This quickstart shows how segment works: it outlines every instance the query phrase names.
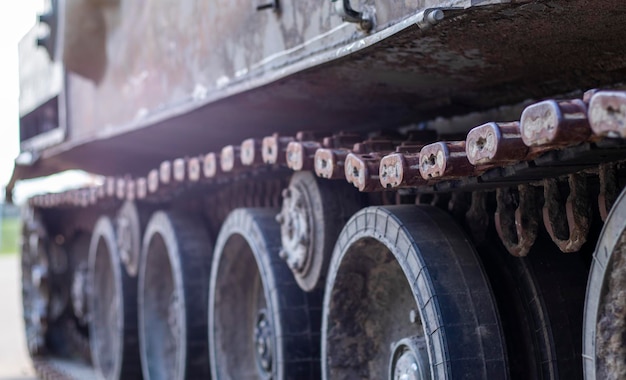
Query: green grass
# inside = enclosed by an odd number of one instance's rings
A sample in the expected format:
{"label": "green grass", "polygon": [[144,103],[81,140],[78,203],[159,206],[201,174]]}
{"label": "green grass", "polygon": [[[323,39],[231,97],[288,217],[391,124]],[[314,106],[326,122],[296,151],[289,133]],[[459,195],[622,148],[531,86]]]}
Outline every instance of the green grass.
{"label": "green grass", "polygon": [[3,218],[1,226],[0,249],[0,254],[14,254],[19,251],[18,247],[21,224],[19,218]]}

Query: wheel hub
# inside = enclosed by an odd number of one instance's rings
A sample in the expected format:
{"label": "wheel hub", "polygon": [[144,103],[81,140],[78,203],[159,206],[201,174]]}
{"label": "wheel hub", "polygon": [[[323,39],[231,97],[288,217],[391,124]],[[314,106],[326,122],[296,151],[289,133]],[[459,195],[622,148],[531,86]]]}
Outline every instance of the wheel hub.
{"label": "wheel hub", "polygon": [[280,257],[286,261],[292,271],[298,273],[306,273],[310,258],[311,251],[310,242],[311,227],[309,222],[310,214],[304,194],[295,187],[291,187],[283,192],[283,205],[280,214],[276,217],[281,226],[281,238],[283,248],[280,253]]}
{"label": "wheel hub", "polygon": [[120,258],[125,266],[129,266],[131,261],[132,237],[130,228],[130,222],[127,217],[119,216],[117,220],[117,229],[116,233],[117,237],[117,242]]}
{"label": "wheel hub", "polygon": [[390,369],[389,380],[430,380],[430,374],[428,356],[424,337],[412,337],[403,339],[396,343],[393,349],[390,364]]}
{"label": "wheel hub", "polygon": [[272,331],[271,326],[267,317],[266,310],[263,309],[259,311],[254,331],[254,343],[257,366],[262,374],[267,378],[271,377],[273,362]]}
{"label": "wheel hub", "polygon": [[74,313],[82,325],[86,325],[88,322],[88,312],[87,307],[89,290],[88,288],[89,282],[87,281],[88,275],[87,263],[82,263],[75,270],[71,287],[71,300]]}

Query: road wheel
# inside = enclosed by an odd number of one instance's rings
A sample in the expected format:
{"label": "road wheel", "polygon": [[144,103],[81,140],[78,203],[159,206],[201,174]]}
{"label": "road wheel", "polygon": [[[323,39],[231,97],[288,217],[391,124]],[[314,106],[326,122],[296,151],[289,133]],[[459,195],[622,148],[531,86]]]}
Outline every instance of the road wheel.
{"label": "road wheel", "polygon": [[321,290],[305,293],[300,289],[287,265],[280,259],[278,253],[281,247],[280,227],[275,220],[276,209],[240,209],[232,212],[224,223],[217,240],[211,276],[209,300],[209,337],[213,379],[319,379],[319,341]]}
{"label": "road wheel", "polygon": [[109,217],[102,217],[96,222],[89,249],[89,261],[88,268],[89,288],[91,292],[88,297],[90,318],[89,329],[91,356],[95,367],[101,377],[107,379],[126,379],[141,378],[141,369],[139,361],[137,338],[137,294],[136,281],[125,273],[118,253],[113,223]]}
{"label": "road wheel", "polygon": [[498,314],[490,288],[474,250],[462,232],[447,214],[431,206],[393,206],[389,207],[371,207],[360,211],[347,223],[338,239],[330,265],[324,301],[324,314],[322,330],[322,370],[324,379],[346,379],[350,378],[395,379],[413,378],[422,379],[508,379],[506,351]]}
{"label": "road wheel", "polygon": [[50,283],[50,275],[48,253],[49,239],[40,215],[36,214],[33,209],[28,209],[22,229],[21,263],[23,312],[26,340],[29,352],[33,357],[49,353],[46,343],[50,321],[49,308],[51,294]]}
{"label": "road wheel", "polygon": [[599,239],[594,255],[587,286],[585,305],[583,335],[583,365],[586,379],[626,379],[626,298],[623,293],[626,288],[626,192],[622,192],[609,214]]}
{"label": "road wheel", "polygon": [[201,221],[185,216],[159,211],[154,214],[148,223],[144,236],[139,271],[139,317],[141,357],[144,378],[173,380],[189,378],[205,378],[209,377],[208,351],[206,330],[208,293],[207,288],[212,246]]}
{"label": "road wheel", "polygon": [[526,257],[514,257],[508,253],[493,230],[490,238],[485,244],[477,247],[485,265],[486,271],[492,284],[498,284],[492,288],[497,301],[506,338],[511,376],[516,379],[569,379],[573,380],[582,378],[582,337],[580,329],[582,317],[587,269],[583,253],[575,253],[563,254],[547,236],[539,236],[534,246]]}

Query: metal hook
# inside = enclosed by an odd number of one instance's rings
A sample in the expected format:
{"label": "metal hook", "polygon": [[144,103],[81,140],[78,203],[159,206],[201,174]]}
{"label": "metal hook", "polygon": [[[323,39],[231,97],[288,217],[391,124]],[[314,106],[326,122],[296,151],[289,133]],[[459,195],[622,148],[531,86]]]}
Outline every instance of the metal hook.
{"label": "metal hook", "polygon": [[373,27],[374,22],[372,17],[368,15],[363,12],[359,12],[353,9],[350,3],[350,0],[331,0],[334,4],[337,12],[342,18],[345,22],[357,23],[364,31],[369,32]]}

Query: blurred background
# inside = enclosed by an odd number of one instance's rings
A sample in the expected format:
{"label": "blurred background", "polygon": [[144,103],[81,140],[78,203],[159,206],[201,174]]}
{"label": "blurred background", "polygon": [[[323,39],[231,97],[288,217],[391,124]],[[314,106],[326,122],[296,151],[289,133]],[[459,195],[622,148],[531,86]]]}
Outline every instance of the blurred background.
{"label": "blurred background", "polygon": [[[20,230],[19,214],[20,210],[19,205],[7,205],[4,201],[4,188],[11,176],[14,160],[19,152],[18,119],[19,80],[18,75],[18,41],[35,25],[37,14],[43,10],[44,0],[22,0],[9,3],[5,2],[5,10],[0,13],[0,161],[0,332],[0,379],[26,380],[35,378],[27,353],[24,336],[21,307],[20,270],[18,250]],[[46,186],[44,182],[21,184],[16,204],[22,203],[29,193],[43,191]]]}

